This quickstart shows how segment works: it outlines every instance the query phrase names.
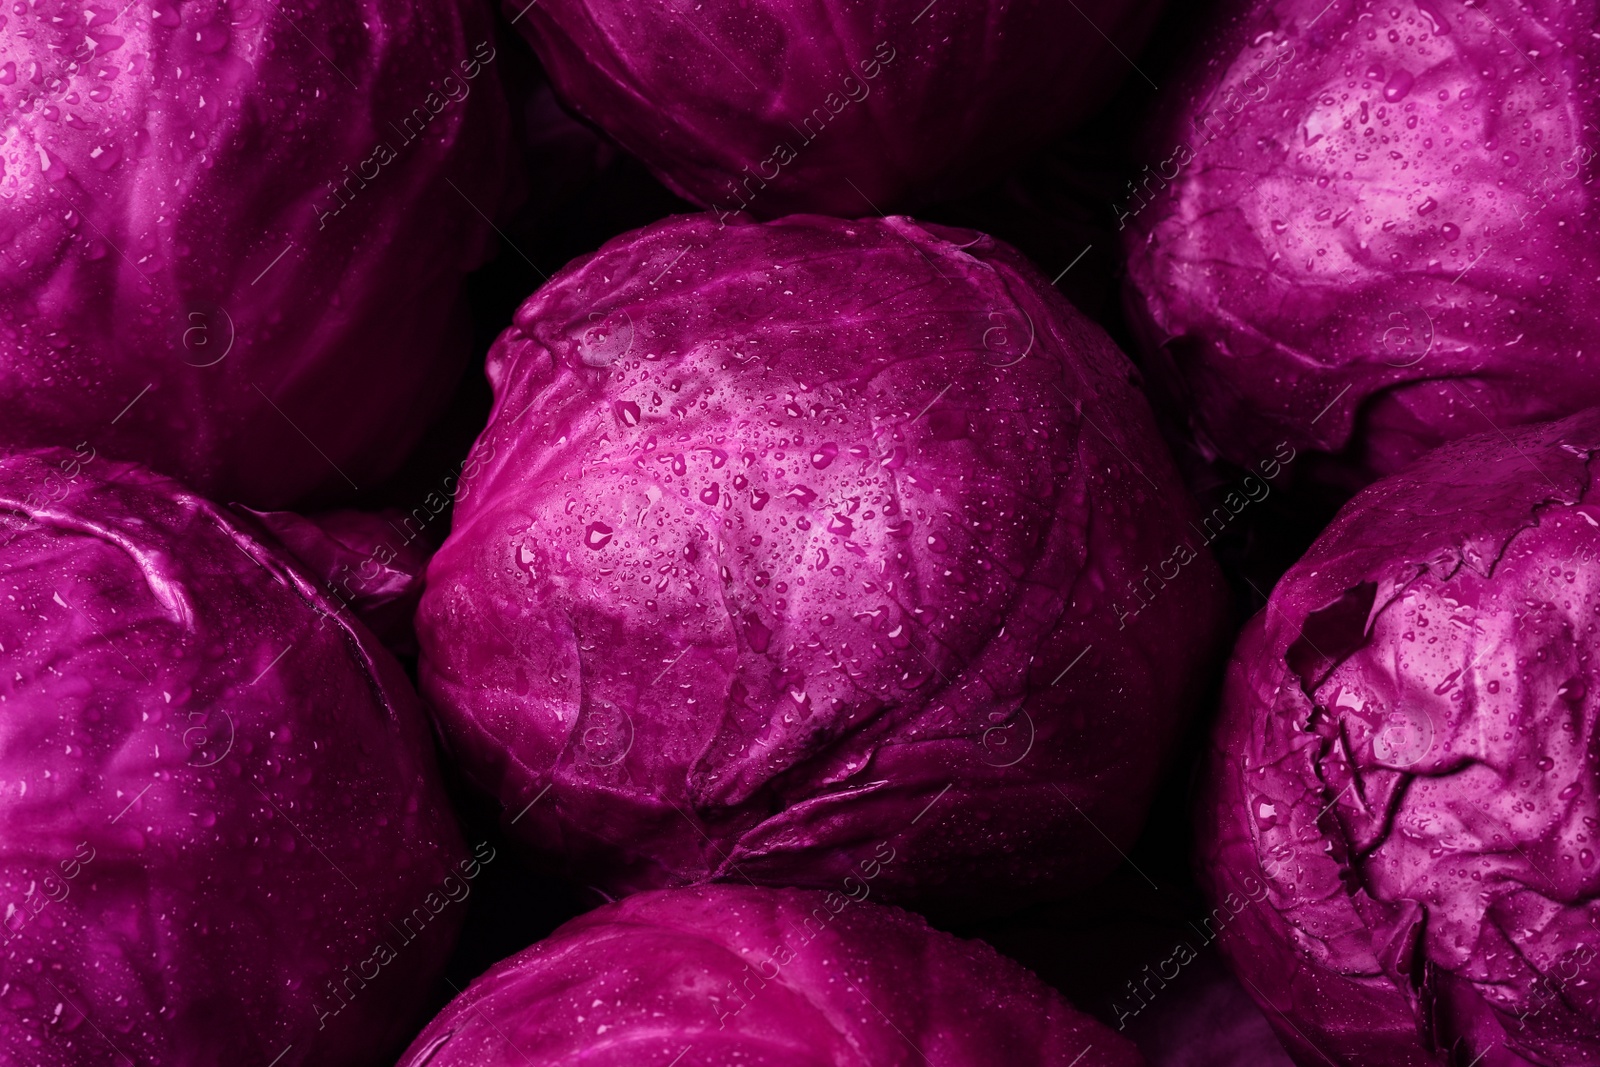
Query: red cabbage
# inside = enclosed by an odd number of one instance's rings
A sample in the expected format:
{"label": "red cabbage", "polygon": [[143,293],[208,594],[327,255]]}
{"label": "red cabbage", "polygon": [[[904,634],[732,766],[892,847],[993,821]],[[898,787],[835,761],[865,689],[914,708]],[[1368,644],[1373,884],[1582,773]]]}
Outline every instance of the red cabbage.
{"label": "red cabbage", "polygon": [[1205,677],[1226,616],[1220,581],[1127,359],[1013,251],[982,235],[895,218],[852,222],[805,215],[765,224],[678,216],[618,239],[566,269],[525,303],[488,357],[496,405],[462,480],[450,537],[430,564],[418,624],[421,681],[461,766],[504,804],[508,832],[612,893],[724,878],[828,888],[859,872],[848,850],[891,838],[902,855],[875,883],[889,900],[994,909],[1087,883],[1116,865],[1137,831],[1194,689]]}
{"label": "red cabbage", "polygon": [[759,1067],[993,1067],[1143,1067],[1135,1047],[1073,1008],[1034,976],[981,942],[957,939],[898,909],[857,902],[844,893],[719,886],[642,894],[589,913],[562,926],[550,938],[495,966],[448,1006],[414,1042],[400,1067],[525,1067],[529,1064],[578,1062],[597,1067],[649,1064],[697,1067],[735,1063]]}
{"label": "red cabbage", "polygon": [[47,450],[0,457],[0,952],[0,1061],[49,1067],[130,1064],[380,1064],[404,1041],[464,917],[463,900],[489,851],[469,860],[447,809],[422,711],[397,662],[273,543],[253,537],[233,516],[158,475],[88,453]]}
{"label": "red cabbage", "polygon": [[1128,54],[1137,50],[1159,7],[1153,0],[978,0],[874,0],[862,4],[827,0],[714,1],[697,5],[624,3],[619,0],[504,0],[503,7],[539,54],[557,89],[580,111],[640,158],[675,192],[704,207],[773,217],[794,211],[817,211],[846,216],[916,206],[965,192],[999,176],[1067,125],[1086,118],[1132,70]]}
{"label": "red cabbage", "polygon": [[469,338],[460,282],[487,255],[505,182],[507,125],[489,13],[471,0],[292,0],[196,0],[96,5],[45,0],[7,8],[0,34],[0,103],[8,117],[0,159],[0,443],[70,447],[84,441],[100,453],[144,461],[212,497],[266,507],[368,487],[394,469],[443,402],[465,363]]}
{"label": "red cabbage", "polygon": [[1600,448],[1600,410],[1551,424],[1457,441],[1361,493],[1276,588],[1265,611],[1249,625],[1231,664],[1207,792],[1200,807],[1202,852],[1232,965],[1300,1064],[1578,1064],[1600,1061],[1600,934],[1593,922],[1600,880],[1595,837],[1600,805],[1594,758],[1597,717],[1596,637],[1600,586],[1595,550],[1600,501],[1591,463]]}
{"label": "red cabbage", "polygon": [[1229,0],[1213,40],[1197,50],[1190,75],[1174,88],[1175,105],[1150,133],[1149,156],[1115,211],[1127,234],[1131,302],[1156,370],[1185,398],[1202,444],[1235,462],[1251,463],[1283,438],[1299,448],[1339,453],[1359,481],[1392,472],[1444,440],[1569,414],[1600,401],[1600,375],[1588,369],[1600,355],[1600,268],[1592,183],[1597,135],[1595,3],[1546,0],[1504,7],[1417,0],[1388,4],[1357,0]]}

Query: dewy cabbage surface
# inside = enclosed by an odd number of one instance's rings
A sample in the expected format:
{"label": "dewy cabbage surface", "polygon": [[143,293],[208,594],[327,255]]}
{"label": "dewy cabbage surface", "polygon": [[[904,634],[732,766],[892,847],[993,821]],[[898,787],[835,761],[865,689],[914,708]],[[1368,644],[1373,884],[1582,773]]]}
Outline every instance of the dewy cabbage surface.
{"label": "dewy cabbage surface", "polygon": [[717,886],[642,894],[589,912],[481,976],[418,1036],[400,1067],[503,1067],[578,1062],[599,1067],[746,1065],[764,1067],[1140,1067],[1145,1062],[1131,1044],[1067,1004],[1053,989],[982,942],[958,939],[899,909],[851,901],[838,893]]}
{"label": "dewy cabbage surface", "polygon": [[1180,395],[1203,445],[1237,463],[1249,464],[1278,441],[1344,455],[1359,480],[1389,474],[1445,440],[1567,415],[1600,401],[1600,236],[1594,184],[1600,125],[1595,2],[1459,3],[1442,0],[1229,0],[1146,138],[1141,165],[1116,208],[1129,256],[1130,303],[1155,375]]}
{"label": "dewy cabbage surface", "polygon": [[1130,843],[1224,624],[1223,590],[1127,359],[1014,252],[983,235],[900,219],[849,221],[802,215],[764,224],[699,215],[673,218],[617,239],[566,269],[526,302],[488,357],[496,404],[458,499],[451,537],[431,563],[418,623],[422,681],[456,759],[502,803],[509,832],[611,893],[722,878],[837,888],[886,840],[901,858],[875,874],[871,891],[927,906],[1003,907],[1093,880],[1121,861],[1106,839]]}
{"label": "dewy cabbage surface", "polygon": [[1590,411],[1564,421],[1457,441],[1361,493],[1283,580],[1242,638],[1229,671],[1207,792],[1200,806],[1202,853],[1215,898],[1241,914],[1222,931],[1223,948],[1299,1063],[1572,1065],[1600,1063],[1600,777],[1596,768],[1600,691],[1600,487],[1594,483],[1600,412]]}
{"label": "dewy cabbage surface", "polygon": [[0,456],[0,1062],[21,1067],[254,1064],[379,1066],[407,1039],[465,914],[463,887],[492,853],[469,860],[445,803],[422,710],[398,663],[274,543],[169,480],[97,455],[54,450]]}
{"label": "dewy cabbage surface", "polygon": [[507,124],[489,13],[471,0],[201,0],[90,4],[45,0],[0,11],[0,444],[91,448],[148,464],[217,499],[268,507],[365,488],[395,468],[447,396],[466,361],[469,339],[460,282],[489,253],[490,225],[505,188]]}

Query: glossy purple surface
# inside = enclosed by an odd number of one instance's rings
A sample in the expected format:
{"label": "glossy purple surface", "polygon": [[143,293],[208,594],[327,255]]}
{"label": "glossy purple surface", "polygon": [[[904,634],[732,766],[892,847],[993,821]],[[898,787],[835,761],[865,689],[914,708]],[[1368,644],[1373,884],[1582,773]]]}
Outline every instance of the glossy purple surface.
{"label": "glossy purple surface", "polygon": [[1030,973],[983,944],[933,930],[920,918],[895,908],[856,902],[839,893],[718,886],[642,894],[575,918],[542,942],[491,969],[446,1008],[414,1042],[400,1067],[489,1067],[576,1062],[608,1067],[995,1067],[1027,1063],[1047,1067],[1142,1067],[1144,1061],[1130,1044],[1072,1007]]}
{"label": "glossy purple surface", "polygon": [[674,192],[705,207],[769,217],[808,210],[850,217],[922,205],[992,181],[1068,124],[1086,118],[1131,71],[1126,55],[1139,46],[1159,9],[1154,0],[1084,0],[1074,5],[1028,0],[929,3],[925,0],[773,0],[638,4],[606,0],[505,0],[503,8],[534,46],[558,90],[575,107],[647,163]]}
{"label": "glossy purple surface", "polygon": [[767,224],[683,215],[622,237],[572,265],[528,300],[488,357],[496,408],[463,476],[451,536],[432,562],[418,621],[422,680],[456,760],[503,804],[507,832],[613,893],[722,878],[834,888],[884,841],[900,855],[873,883],[888,899],[988,911],[1092,881],[1121,861],[1106,839],[1130,843],[1225,624],[1221,585],[1127,360],[1013,251],[979,234],[896,219],[851,222],[806,215]]}
{"label": "glossy purple surface", "polygon": [[1596,83],[1595,4],[1539,1],[1521,5],[1305,0],[1228,3],[1146,139],[1142,164],[1116,207],[1129,257],[1130,304],[1154,368],[1183,399],[1203,447],[1247,464],[1287,437],[1296,447],[1343,453],[1359,482],[1391,472],[1445,440],[1569,414],[1600,401],[1600,321],[1595,314],[1600,274],[1593,187],[1600,121]]}
{"label": "glossy purple surface", "polygon": [[85,440],[102,454],[140,460],[216,498],[272,508],[309,495],[344,495],[391,472],[440,406],[467,360],[468,326],[459,293],[464,274],[487,258],[493,236],[487,221],[504,194],[506,120],[488,11],[469,0],[293,0],[201,0],[88,6],[49,0],[7,7],[0,19],[0,105],[7,125],[0,157],[0,443],[73,448]]}
{"label": "glossy purple surface", "polygon": [[1600,1010],[1593,993],[1600,975],[1600,865],[1596,864],[1600,787],[1596,766],[1597,625],[1600,621],[1600,496],[1591,465],[1600,445],[1600,411],[1556,423],[1459,441],[1362,492],[1274,591],[1268,609],[1248,626],[1230,667],[1208,789],[1199,809],[1202,856],[1227,927],[1221,940],[1235,968],[1300,1064],[1585,1064],[1600,1061]]}
{"label": "glossy purple surface", "polygon": [[227,512],[138,467],[84,454],[39,450],[0,459],[0,1061],[44,1067],[272,1062],[279,1067],[381,1064],[410,1034],[465,909],[451,900],[467,857],[443,796],[422,711],[398,664],[275,546],[257,540]]}

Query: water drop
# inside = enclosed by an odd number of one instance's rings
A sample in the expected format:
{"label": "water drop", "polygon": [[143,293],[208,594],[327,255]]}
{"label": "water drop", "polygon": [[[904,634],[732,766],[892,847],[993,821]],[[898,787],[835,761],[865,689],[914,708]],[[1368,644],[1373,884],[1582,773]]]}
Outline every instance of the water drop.
{"label": "water drop", "polygon": [[103,172],[109,171],[121,160],[123,153],[121,147],[116,145],[97,146],[90,154],[91,163],[97,169]]}
{"label": "water drop", "polygon": [[1392,103],[1403,99],[1410,91],[1414,83],[1414,77],[1409,71],[1402,69],[1396,71],[1384,86],[1383,95],[1385,100]]}
{"label": "water drop", "polygon": [[1278,813],[1276,805],[1262,799],[1256,802],[1254,806],[1254,813],[1258,829],[1263,831],[1272,829],[1278,822]]}

